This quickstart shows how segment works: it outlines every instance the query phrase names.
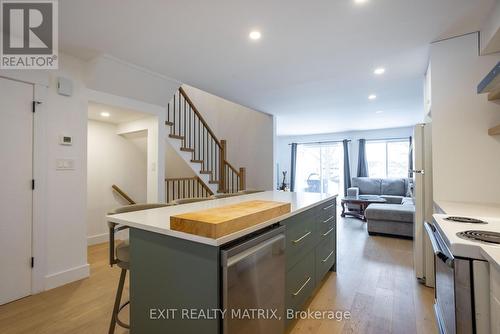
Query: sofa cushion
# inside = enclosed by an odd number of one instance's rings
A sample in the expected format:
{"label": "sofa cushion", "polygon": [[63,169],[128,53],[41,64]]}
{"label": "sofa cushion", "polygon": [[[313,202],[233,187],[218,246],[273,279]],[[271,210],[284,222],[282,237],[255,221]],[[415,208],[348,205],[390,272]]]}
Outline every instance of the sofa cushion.
{"label": "sofa cushion", "polygon": [[380,220],[397,222],[406,223],[413,223],[414,217],[415,207],[412,205],[388,204],[370,204],[366,210],[365,213],[367,220]]}
{"label": "sofa cushion", "polygon": [[401,204],[404,205],[414,205],[414,201],[413,198],[409,197],[404,197]]}
{"label": "sofa cushion", "polygon": [[381,195],[381,179],[376,178],[360,177],[354,177],[356,178],[352,178],[352,186],[355,187],[359,188],[359,194],[362,195]]}
{"label": "sofa cushion", "polygon": [[404,197],[400,196],[388,195],[381,195],[380,197],[384,198],[385,199],[387,204],[402,204]]}
{"label": "sofa cushion", "polygon": [[400,178],[402,179],[381,179],[381,192],[383,195],[406,196],[408,188],[407,184],[408,184],[406,179]]}

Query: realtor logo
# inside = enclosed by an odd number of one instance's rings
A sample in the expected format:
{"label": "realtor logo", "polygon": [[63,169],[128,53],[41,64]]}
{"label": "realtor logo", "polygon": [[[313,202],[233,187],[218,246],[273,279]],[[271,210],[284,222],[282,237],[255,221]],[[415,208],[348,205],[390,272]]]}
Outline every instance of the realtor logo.
{"label": "realtor logo", "polygon": [[1,7],[1,12],[0,16],[2,21],[1,25],[2,31],[1,35],[0,64],[1,69],[58,69],[58,13],[57,0],[24,1],[6,0],[0,0]]}

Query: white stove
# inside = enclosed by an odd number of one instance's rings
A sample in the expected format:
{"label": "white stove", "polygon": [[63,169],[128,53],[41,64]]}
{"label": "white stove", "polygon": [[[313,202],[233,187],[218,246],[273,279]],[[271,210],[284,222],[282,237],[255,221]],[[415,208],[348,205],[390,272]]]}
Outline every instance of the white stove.
{"label": "white stove", "polygon": [[464,239],[464,237],[459,236],[459,234],[467,231],[484,231],[496,233],[500,233],[500,218],[482,217],[463,217],[473,222],[464,222],[448,219],[455,217],[450,215],[438,214],[433,215],[434,225],[438,230],[443,240],[453,256],[481,260],[486,260],[482,254],[481,249],[485,247],[500,247],[500,245],[471,239]]}
{"label": "white stove", "polygon": [[470,333],[485,334],[490,333],[489,272],[489,266],[487,260],[484,256],[484,249],[500,248],[500,219],[489,217],[457,217],[436,213],[433,217],[433,226],[425,222],[425,228],[430,239],[435,256],[436,285],[435,294],[435,311],[438,324],[441,333]]}

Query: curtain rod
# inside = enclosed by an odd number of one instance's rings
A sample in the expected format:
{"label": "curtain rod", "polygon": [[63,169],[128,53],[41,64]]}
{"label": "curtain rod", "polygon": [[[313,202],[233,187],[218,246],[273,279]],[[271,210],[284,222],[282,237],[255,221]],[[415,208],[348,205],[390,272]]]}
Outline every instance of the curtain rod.
{"label": "curtain rod", "polygon": [[412,136],[407,136],[409,137],[399,137],[387,138],[371,139],[366,139],[366,141],[381,141],[388,140],[386,141],[391,140],[410,140],[408,139]]}
{"label": "curtain rod", "polygon": [[[333,140],[331,141],[326,141],[310,142],[306,142],[294,143],[296,144],[301,145],[312,144],[316,144],[333,143],[341,143],[344,141],[342,140],[337,140],[333,141]],[[292,145],[293,143],[289,143],[288,145]],[[351,140],[346,140],[349,142],[351,142]]]}

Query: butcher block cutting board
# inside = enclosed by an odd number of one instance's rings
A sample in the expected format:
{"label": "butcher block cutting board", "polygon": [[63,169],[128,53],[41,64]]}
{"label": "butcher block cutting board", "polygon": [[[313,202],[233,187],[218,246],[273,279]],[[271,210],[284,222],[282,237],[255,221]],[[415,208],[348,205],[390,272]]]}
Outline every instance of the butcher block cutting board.
{"label": "butcher block cutting board", "polygon": [[182,214],[170,217],[170,229],[215,239],[250,227],[264,222],[288,213],[291,211],[291,203],[259,200],[253,200],[236,204]]}

